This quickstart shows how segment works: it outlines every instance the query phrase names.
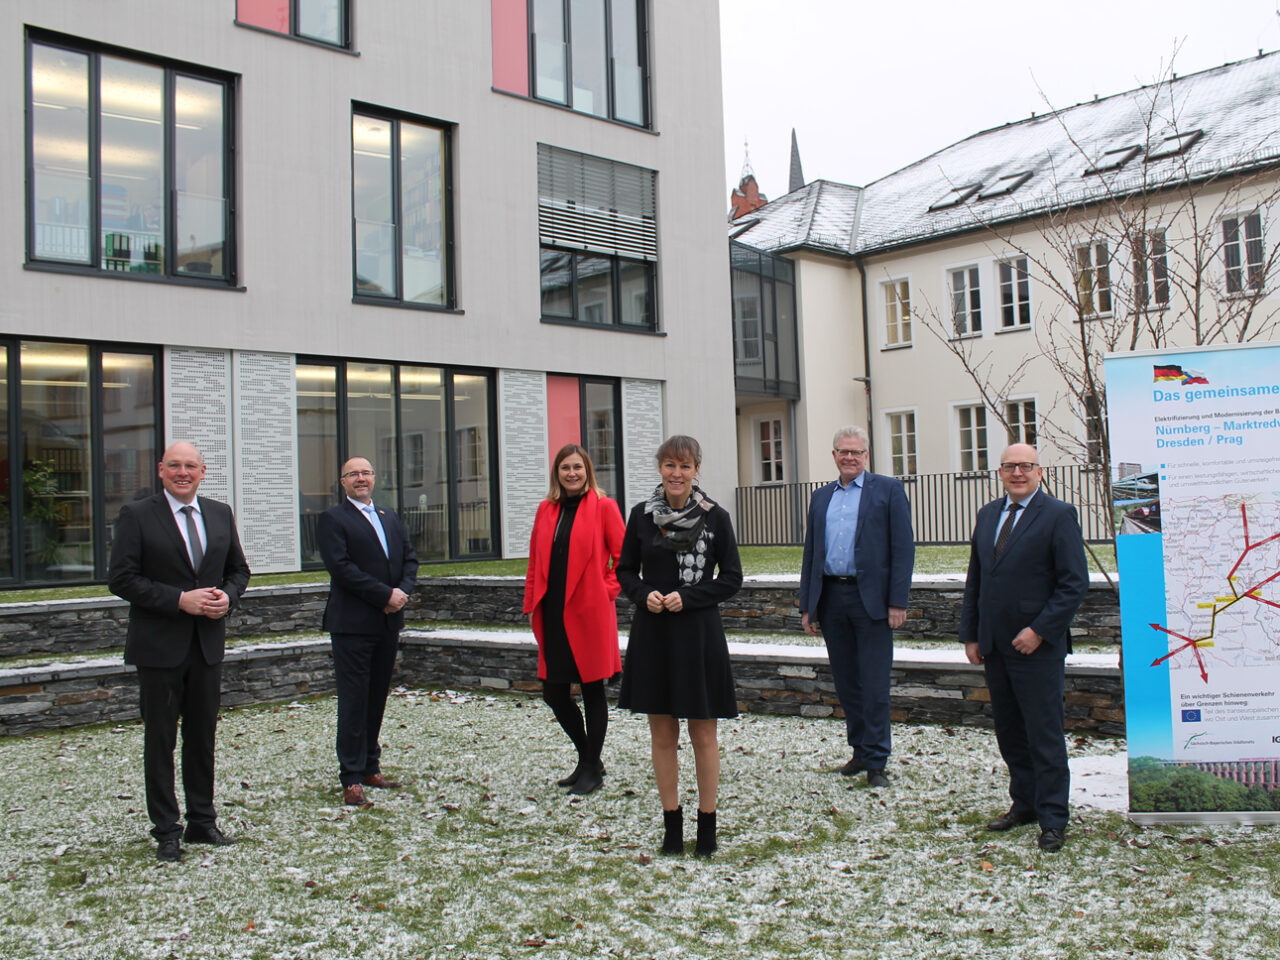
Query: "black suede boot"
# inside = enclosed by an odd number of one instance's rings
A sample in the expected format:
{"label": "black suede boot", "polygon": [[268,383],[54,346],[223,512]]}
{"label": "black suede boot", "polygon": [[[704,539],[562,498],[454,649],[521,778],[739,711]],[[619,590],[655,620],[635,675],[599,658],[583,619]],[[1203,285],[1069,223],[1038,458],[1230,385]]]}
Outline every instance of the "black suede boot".
{"label": "black suede boot", "polygon": [[584,762],[581,766],[581,772],[576,781],[570,788],[568,792],[574,795],[586,795],[592,793],[602,785],[604,776],[604,765],[598,760]]}
{"label": "black suede boot", "polygon": [[558,780],[557,785],[561,787],[570,787],[577,783],[587,766],[587,762],[580,758],[574,769],[565,777]]}
{"label": "black suede boot", "polygon": [[684,854],[683,823],[683,808],[678,806],[675,810],[663,811],[664,827],[664,838],[661,851],[664,854]]}
{"label": "black suede boot", "polygon": [[699,810],[697,814],[697,833],[695,851],[696,856],[709,856],[717,850],[716,835],[716,821],[717,815],[714,811],[709,813]]}

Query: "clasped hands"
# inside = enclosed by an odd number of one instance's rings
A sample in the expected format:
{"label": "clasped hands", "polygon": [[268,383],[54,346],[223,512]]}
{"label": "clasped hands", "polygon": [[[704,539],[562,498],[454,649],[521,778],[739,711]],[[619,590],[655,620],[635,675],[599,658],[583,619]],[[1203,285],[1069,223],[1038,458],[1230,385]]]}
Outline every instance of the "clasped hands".
{"label": "clasped hands", "polygon": [[650,613],[660,613],[664,611],[673,612],[681,612],[683,608],[682,598],[678,591],[673,591],[665,595],[655,590],[649,593],[646,598],[646,606]]}
{"label": "clasped hands", "polygon": [[391,595],[389,601],[383,610],[383,614],[389,614],[397,612],[403,608],[408,601],[409,596],[403,591],[397,587],[392,589]]}
{"label": "clasped hands", "polygon": [[215,587],[206,587],[180,593],[179,610],[191,616],[204,616],[212,620],[220,619],[226,615],[230,606],[230,598],[225,592]]}

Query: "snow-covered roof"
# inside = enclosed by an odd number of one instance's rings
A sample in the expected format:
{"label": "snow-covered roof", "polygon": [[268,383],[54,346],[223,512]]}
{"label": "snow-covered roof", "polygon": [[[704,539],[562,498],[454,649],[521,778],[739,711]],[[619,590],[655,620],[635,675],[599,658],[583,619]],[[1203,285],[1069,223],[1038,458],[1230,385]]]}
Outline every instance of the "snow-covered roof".
{"label": "snow-covered roof", "polygon": [[1071,205],[1280,162],[1280,53],[1271,53],[981,131],[862,188],[818,180],[752,212],[753,225],[743,231],[741,222],[731,225],[740,241],[761,249],[805,248],[850,256],[926,240]]}

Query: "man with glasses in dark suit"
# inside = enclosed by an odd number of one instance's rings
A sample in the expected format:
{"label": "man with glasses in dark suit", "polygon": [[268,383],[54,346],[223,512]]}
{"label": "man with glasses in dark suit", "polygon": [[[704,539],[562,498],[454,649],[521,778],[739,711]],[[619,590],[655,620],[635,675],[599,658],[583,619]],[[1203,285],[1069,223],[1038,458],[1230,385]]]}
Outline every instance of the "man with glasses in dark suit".
{"label": "man with glasses in dark suit", "polygon": [[356,456],[345,463],[340,475],[344,501],[321,515],[317,528],[318,547],[332,580],[323,625],[331,633],[338,701],[336,748],[345,805],[369,806],[363,787],[390,789],[399,787],[381,772],[379,736],[404,619],[403,609],[416,585],[418,558],[401,520],[391,511],[374,505],[372,497],[376,477],[369,461]]}
{"label": "man with glasses in dark suit", "polygon": [[[222,846],[235,842],[218,829],[213,803],[215,730],[220,701],[221,668],[225,650],[226,615],[238,602],[251,577],[229,506],[196,494],[207,468],[198,449],[188,442],[175,442],[165,451],[158,470],[163,492],[123,505],[116,524],[109,566],[109,590],[131,603],[124,661],[137,667],[144,734],[144,771],[147,807],[160,861],[179,861],[182,857],[181,841]],[[183,832],[174,784],[174,757],[180,720],[182,728],[182,765],[187,827]]]}
{"label": "man with glasses in dark suit", "polygon": [[914,561],[914,544],[909,504],[900,480],[867,472],[868,433],[860,427],[850,426],[838,430],[833,440],[833,456],[839,478],[813,493],[808,513],[799,596],[803,628],[811,635],[824,635],[835,687],[845,717],[847,738],[854,755],[839,771],[850,777],[865,769],[869,786],[878,788],[890,785],[884,770],[891,750],[890,681],[893,658],[893,631],[905,623]]}
{"label": "man with glasses in dark suit", "polygon": [[1058,851],[1065,841],[1070,777],[1064,735],[1064,662],[1071,649],[1069,626],[1088,589],[1088,577],[1081,530],[1075,508],[1038,489],[1043,475],[1036,448],[1023,442],[1009,446],[1000,457],[1000,476],[1007,495],[982,507],[975,522],[959,632],[969,663],[984,665],[998,744],[1010,773],[1011,809],[988,823],[988,830],[1000,832],[1037,820],[1042,830],[1037,845],[1044,851]]}

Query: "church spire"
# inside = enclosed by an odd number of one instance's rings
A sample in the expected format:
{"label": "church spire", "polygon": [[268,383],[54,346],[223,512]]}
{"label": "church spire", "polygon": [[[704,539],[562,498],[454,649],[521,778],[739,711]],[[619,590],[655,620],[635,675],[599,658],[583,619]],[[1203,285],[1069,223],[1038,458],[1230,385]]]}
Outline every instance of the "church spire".
{"label": "church spire", "polygon": [[793,192],[805,186],[805,180],[802,169],[796,132],[794,127],[791,134],[790,174],[788,191]]}

